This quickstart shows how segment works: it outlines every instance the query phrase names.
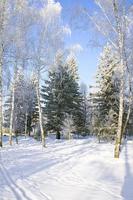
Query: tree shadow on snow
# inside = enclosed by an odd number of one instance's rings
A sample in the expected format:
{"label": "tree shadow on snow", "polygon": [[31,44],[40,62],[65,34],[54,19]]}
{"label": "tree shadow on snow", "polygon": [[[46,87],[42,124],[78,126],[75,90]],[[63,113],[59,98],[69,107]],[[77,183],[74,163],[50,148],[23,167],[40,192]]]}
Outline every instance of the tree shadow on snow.
{"label": "tree shadow on snow", "polygon": [[133,200],[133,173],[132,175],[131,170],[129,162],[129,156],[128,151],[127,144],[125,144],[125,174],[124,181],[121,194],[122,194],[123,199],[126,200]]}

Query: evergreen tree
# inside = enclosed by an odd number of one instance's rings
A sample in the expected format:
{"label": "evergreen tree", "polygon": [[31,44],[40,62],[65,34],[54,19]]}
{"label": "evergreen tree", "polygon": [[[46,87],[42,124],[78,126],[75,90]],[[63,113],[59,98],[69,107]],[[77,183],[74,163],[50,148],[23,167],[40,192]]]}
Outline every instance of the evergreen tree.
{"label": "evergreen tree", "polygon": [[89,114],[90,116],[89,109],[89,104],[87,96],[88,95],[87,91],[87,87],[86,84],[82,83],[81,83],[80,87],[81,99],[81,111],[80,118],[81,128],[81,132],[84,136],[89,133]]}
{"label": "evergreen tree", "polygon": [[97,132],[98,136],[104,138],[111,138],[115,136],[117,128],[118,117],[118,113],[119,109],[118,110],[119,100],[118,101],[119,97],[118,98],[119,92],[119,80],[117,76],[117,68],[119,63],[118,62],[117,56],[115,54],[112,50],[111,46],[107,45],[104,49],[100,59],[100,63],[98,67],[98,71],[96,79],[97,79],[97,92],[91,94],[93,102],[94,108],[94,122],[95,120],[94,127],[94,131]]}
{"label": "evergreen tree", "polygon": [[25,94],[25,104],[26,104],[25,108],[27,116],[27,119],[25,125],[27,125],[27,127],[25,131],[25,134],[29,133],[27,134],[30,136],[31,131],[35,132],[35,127],[37,126],[39,119],[39,111],[38,106],[36,93],[35,88],[34,82],[31,78],[31,80],[28,80],[27,83]]}
{"label": "evergreen tree", "polygon": [[[38,116],[37,101],[36,94],[33,82],[29,78],[25,79],[25,75],[23,71],[22,70],[18,70],[17,75],[15,91],[14,107],[13,118],[13,131],[15,134],[17,139],[17,134],[24,134],[25,132],[25,137],[28,131],[29,135],[34,125],[36,125],[38,120]],[[10,125],[11,109],[11,94],[9,94],[4,106],[4,127],[8,130]]]}
{"label": "evergreen tree", "polygon": [[44,100],[45,108],[44,110],[47,115],[47,130],[51,130],[56,132],[56,138],[60,140],[60,135],[65,117],[66,114],[72,115],[73,117],[76,116],[77,111],[76,111],[79,107],[79,96],[80,96],[78,83],[77,82],[74,77],[73,73],[72,73],[70,65],[59,59],[57,63],[55,68],[49,72],[49,80],[46,81],[45,84],[42,89],[42,97]]}
{"label": "evergreen tree", "polygon": [[72,89],[73,91],[72,93],[76,95],[74,97],[73,95],[74,101],[72,102],[75,102],[73,106],[72,104],[72,112],[71,114],[73,118],[73,124],[75,128],[75,132],[79,134],[83,134],[81,133],[85,132],[84,126],[85,122],[84,108],[83,104],[84,99],[81,91],[80,90],[78,82],[79,79],[78,74],[78,70],[76,61],[74,56],[72,55],[74,54],[70,54],[67,59],[66,63],[69,70],[69,72],[71,75],[73,83],[72,85],[74,89]]}
{"label": "evergreen tree", "polygon": [[[13,130],[16,137],[16,143],[17,141],[18,143],[17,138],[18,133],[23,133],[24,129],[25,114],[24,105],[24,88],[25,84],[24,75],[22,71],[20,70],[18,70],[17,73],[16,85],[15,90],[14,108],[13,115]],[[11,93],[8,97],[7,101],[5,102],[5,106],[4,119],[5,125],[8,129],[10,125],[11,109],[11,102],[12,98]]]}

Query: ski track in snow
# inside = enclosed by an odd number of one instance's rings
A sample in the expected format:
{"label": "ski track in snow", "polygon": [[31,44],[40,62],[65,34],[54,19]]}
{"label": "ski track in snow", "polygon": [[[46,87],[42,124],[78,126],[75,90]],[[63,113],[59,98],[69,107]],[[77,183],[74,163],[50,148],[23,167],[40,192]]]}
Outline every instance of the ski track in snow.
{"label": "ski track in snow", "polygon": [[20,143],[11,147],[6,143],[4,147],[0,151],[0,200],[133,200],[133,193],[132,189],[133,185],[133,141],[128,141],[123,148],[120,159],[116,160],[113,157],[113,144],[108,144],[104,143],[98,144],[97,142],[90,139],[82,139],[66,141],[54,141],[48,138],[47,144],[47,148],[42,148],[40,143],[30,138],[25,139],[20,137]]}

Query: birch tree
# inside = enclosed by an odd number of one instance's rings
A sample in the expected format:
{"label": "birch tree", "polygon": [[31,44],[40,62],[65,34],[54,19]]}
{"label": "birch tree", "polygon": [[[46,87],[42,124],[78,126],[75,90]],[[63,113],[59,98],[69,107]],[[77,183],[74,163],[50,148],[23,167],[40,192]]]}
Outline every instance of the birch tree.
{"label": "birch tree", "polygon": [[35,79],[35,83],[37,98],[39,113],[39,120],[40,128],[41,132],[42,146],[45,147],[45,135],[43,123],[43,118],[41,104],[41,94],[40,96],[41,82],[42,78],[47,70],[49,66],[51,66],[57,51],[61,48],[63,48],[63,41],[64,35],[68,32],[68,28],[62,25],[61,18],[61,7],[59,3],[55,3],[54,1],[47,1],[47,4],[44,4],[40,11],[37,25],[39,30],[39,35],[36,41],[37,42],[34,46],[34,59],[35,75],[36,73]]}
{"label": "birch tree", "polygon": [[[124,102],[124,93],[126,84],[125,83],[125,76],[128,72],[128,59],[130,56],[128,51],[127,50],[126,46],[128,38],[127,36],[129,31],[130,31],[129,27],[131,24],[131,20],[129,20],[128,10],[129,12],[130,8],[127,7],[127,2],[123,0],[122,1],[114,0],[94,0],[94,2],[98,7],[99,11],[95,12],[92,14],[86,9],[82,9],[82,12],[85,16],[88,21],[91,21],[95,27],[95,29],[98,33],[102,34],[103,38],[101,39],[103,43],[109,42],[112,47],[118,52],[119,58],[120,68],[119,66],[120,76],[120,83],[119,104],[119,112],[118,123],[116,140],[115,144],[114,157],[118,158],[119,157],[120,149],[123,133],[123,124]],[[130,111],[130,103],[129,105],[129,113]],[[127,86],[130,88],[130,85]],[[126,116],[129,118],[129,115]]]}
{"label": "birch tree", "polygon": [[4,62],[4,58],[5,52],[7,45],[7,38],[5,33],[8,23],[9,18],[8,1],[2,0],[0,2],[0,145],[2,148],[2,138],[3,132],[2,134],[3,130],[3,113],[2,109],[3,99],[3,78]]}
{"label": "birch tree", "polygon": [[[18,71],[20,67],[24,68],[25,67],[24,64],[28,58],[29,57],[28,50],[28,43],[29,45],[27,34],[28,36],[30,26],[33,24],[33,17],[32,13],[33,9],[28,5],[28,1],[26,0],[21,0],[23,1],[17,0],[11,2],[12,10],[11,8],[12,16],[10,20],[12,23],[13,19],[14,21],[13,25],[10,26],[11,30],[15,32],[12,37],[12,41],[10,53],[11,57],[12,65],[12,69],[11,69],[13,76],[11,84],[11,104],[10,123],[10,128],[9,141],[10,145],[12,145],[12,141],[13,123],[14,113],[15,93],[16,83]],[[15,21],[14,19],[15,17]]]}

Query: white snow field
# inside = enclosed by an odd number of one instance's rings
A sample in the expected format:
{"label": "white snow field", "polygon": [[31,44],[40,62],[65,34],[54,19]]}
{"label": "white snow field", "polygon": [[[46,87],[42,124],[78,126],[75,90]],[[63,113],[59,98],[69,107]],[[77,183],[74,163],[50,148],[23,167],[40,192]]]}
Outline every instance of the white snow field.
{"label": "white snow field", "polygon": [[0,200],[133,200],[133,141],[128,141],[124,144],[120,158],[121,159],[113,159],[113,151],[114,145],[112,144],[103,143],[99,144],[91,139],[80,139],[67,141],[47,140],[47,148],[42,149],[41,144],[33,139],[29,138],[25,139],[20,137],[19,141],[19,145],[15,145],[11,147],[6,143],[4,147],[0,150]]}

